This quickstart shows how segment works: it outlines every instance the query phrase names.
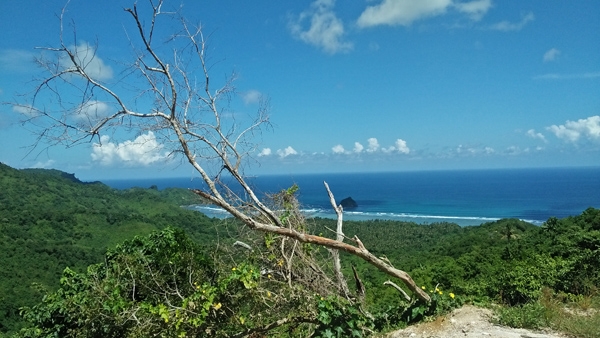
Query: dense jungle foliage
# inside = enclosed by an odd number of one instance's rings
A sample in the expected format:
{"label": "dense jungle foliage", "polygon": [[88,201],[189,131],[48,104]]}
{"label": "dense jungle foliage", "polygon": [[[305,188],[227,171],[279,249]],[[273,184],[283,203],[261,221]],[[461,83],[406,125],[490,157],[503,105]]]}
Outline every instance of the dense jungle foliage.
{"label": "dense jungle foliage", "polygon": [[[305,244],[296,254],[305,256],[288,280],[283,272],[288,257],[278,251],[282,240],[272,236],[249,232],[230,221],[211,219],[178,206],[196,200],[185,190],[134,189],[118,191],[99,183],[81,183],[71,175],[52,170],[16,170],[0,164],[0,258],[3,262],[0,274],[0,331],[20,337],[144,337],[157,334],[163,337],[208,335],[215,336],[257,335],[270,330],[280,336],[361,336],[398,327],[441,313],[466,302],[503,304],[511,308],[529,309],[550,293],[566,301],[596,295],[600,284],[600,210],[589,208],[580,215],[562,219],[551,218],[540,227],[514,219],[506,219],[471,227],[463,227],[450,223],[424,224],[380,220],[344,222],[344,233],[350,237],[357,235],[368,249],[407,272],[433,296],[430,304],[404,300],[394,288],[382,285],[388,278],[360,259],[342,253],[343,270],[352,292],[358,299],[347,300],[335,296],[326,282],[316,288],[319,275],[306,272],[319,268],[312,264],[330,265],[328,251]],[[334,238],[335,220],[307,219],[306,226],[327,237]],[[356,291],[352,267],[356,269],[365,290],[364,301]],[[237,240],[250,244],[252,250],[230,245]]]}
{"label": "dense jungle foliage", "polygon": [[[176,225],[187,232],[190,237],[199,242],[207,243],[215,240],[217,235],[213,221],[202,214],[183,209],[177,205],[195,201],[195,195],[185,190],[175,189],[158,190],[136,188],[123,191],[115,190],[99,182],[89,183],[80,182],[72,175],[60,171],[35,169],[17,170],[0,163],[0,263],[0,332],[5,332],[20,326],[19,307],[38,303],[45,290],[56,290],[63,270],[68,267],[76,271],[84,271],[88,265],[103,261],[105,250],[137,235],[145,235],[170,225]],[[37,287],[33,288],[31,283],[37,283]]]}

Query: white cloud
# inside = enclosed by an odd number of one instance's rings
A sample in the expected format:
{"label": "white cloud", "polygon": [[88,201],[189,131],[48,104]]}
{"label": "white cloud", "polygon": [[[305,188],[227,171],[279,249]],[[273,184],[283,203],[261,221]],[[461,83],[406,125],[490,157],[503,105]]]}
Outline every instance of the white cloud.
{"label": "white cloud", "polygon": [[118,144],[110,142],[110,137],[105,135],[101,136],[100,143],[93,143],[92,159],[105,166],[122,163],[128,166],[132,166],[141,165],[146,166],[166,159],[167,154],[161,154],[163,145],[158,142],[152,131],[148,131],[147,134],[142,134],[132,141],[128,140]]}
{"label": "white cloud", "polygon": [[266,156],[270,156],[272,153],[271,149],[269,148],[263,148],[259,154],[258,155],[259,157]]}
{"label": "white cloud", "polygon": [[556,137],[571,142],[577,142],[580,138],[584,137],[591,140],[596,140],[600,139],[600,116],[596,115],[584,119],[580,119],[576,121],[568,121],[563,125],[553,125],[546,128],[550,131],[555,134]]}
{"label": "white cloud", "polygon": [[492,6],[492,0],[477,0],[456,3],[452,0],[382,0],[379,4],[367,7],[361,14],[357,21],[357,25],[362,28],[383,25],[397,26],[395,25],[409,26],[414,22],[424,18],[436,16],[445,14],[448,10],[454,8],[459,12],[467,15],[471,19],[478,22],[489,10]]}
{"label": "white cloud", "polygon": [[[337,17],[333,10],[335,4],[335,0],[316,0],[311,5],[309,10],[303,12],[296,18],[290,20],[289,26],[293,35],[306,43],[322,48],[326,52],[332,54],[340,52],[347,52],[353,49],[353,43],[343,41],[344,33],[345,35],[343,22]],[[310,26],[306,30],[303,23],[310,20]]]}
{"label": "white cloud", "polygon": [[[70,47],[71,51],[73,52],[78,63],[82,65],[87,74],[92,78],[98,80],[107,80],[112,78],[113,74],[112,68],[104,63],[104,61],[97,56],[95,48],[87,43],[85,41],[79,45]],[[69,57],[63,54],[58,62],[64,69],[73,68],[73,63]]]}
{"label": "white cloud", "polygon": [[364,149],[364,146],[358,142],[355,142],[354,145],[353,152],[357,153],[361,153]]}
{"label": "white cloud", "polygon": [[530,151],[529,147],[522,149],[518,146],[510,146],[505,149],[504,154],[509,155],[519,155],[525,153],[529,153]]}
{"label": "white cloud", "polygon": [[507,32],[510,31],[518,31],[525,27],[528,23],[534,20],[535,18],[534,14],[530,12],[522,17],[521,21],[517,22],[502,21],[491,26],[490,25],[490,29],[495,30]]}
{"label": "white cloud", "polygon": [[380,146],[377,139],[375,138],[370,138],[366,141],[368,142],[367,151],[368,152],[370,153],[375,152],[379,149]]}
{"label": "white cloud", "polygon": [[397,139],[394,145],[387,148],[382,148],[381,150],[385,153],[390,153],[396,151],[402,154],[406,154],[410,153],[410,150],[405,141],[401,139]]}
{"label": "white cloud", "polygon": [[[379,151],[386,153],[391,153],[396,151],[403,154],[407,154],[411,152],[405,141],[401,139],[397,139],[393,146],[386,147],[381,147],[377,139],[375,138],[369,138],[367,141],[367,146],[366,153],[375,153]],[[358,154],[362,153],[365,148],[361,143],[355,141],[353,151],[347,151],[341,144],[335,145],[332,149],[333,154]]]}
{"label": "white cloud", "polygon": [[531,137],[531,138],[536,139],[543,140],[541,141],[547,142],[547,141],[544,135],[540,133],[535,131],[534,129],[531,129],[526,132],[527,136]]}
{"label": "white cloud", "polygon": [[33,165],[32,168],[40,168],[45,169],[50,168],[54,165],[55,161],[56,160],[49,159],[49,160],[42,162],[38,162]]}
{"label": "white cloud", "polygon": [[13,112],[15,112],[23,115],[30,118],[33,117],[38,116],[38,112],[39,113],[37,109],[31,106],[23,105],[14,105],[12,108]]}
{"label": "white cloud", "polygon": [[461,157],[469,157],[485,155],[491,155],[496,153],[496,151],[493,147],[476,145],[475,146],[465,145],[459,144],[456,148],[452,149],[449,154],[452,157],[456,156]]}
{"label": "white cloud", "polygon": [[337,154],[341,154],[345,153],[345,150],[343,146],[338,144],[339,145],[337,145],[333,147],[332,148],[333,153]]}
{"label": "white cloud", "polygon": [[587,72],[589,73],[569,74],[563,74],[551,73],[538,76],[534,77],[534,79],[539,80],[559,80],[582,79],[591,79],[600,77],[600,72]]}
{"label": "white cloud", "polygon": [[277,150],[277,154],[282,158],[284,158],[291,155],[296,155],[299,153],[295,150],[290,146],[289,146],[284,149],[279,149]]}
{"label": "white cloud", "polygon": [[470,147],[466,147],[461,144],[456,148],[456,153],[459,154],[473,154],[477,153],[477,150],[474,148]]}
{"label": "white cloud", "polygon": [[0,51],[0,69],[12,72],[26,72],[35,69],[35,55],[28,51],[11,49]]}
{"label": "white cloud", "polygon": [[543,61],[546,62],[548,62],[556,60],[560,54],[561,53],[560,50],[559,50],[555,48],[551,48],[551,49],[544,53],[543,57]]}
{"label": "white cloud", "polygon": [[242,98],[245,104],[254,104],[260,102],[260,101],[262,97],[262,93],[256,90],[250,90],[243,93],[242,94]]}
{"label": "white cloud", "polygon": [[93,122],[97,121],[102,118],[107,117],[109,112],[109,106],[105,103],[101,101],[91,100],[76,108],[75,112],[73,117],[77,120],[81,121],[86,120]]}
{"label": "white cloud", "polygon": [[380,25],[389,25],[393,26],[398,25],[408,26],[418,19],[443,14],[452,3],[452,0],[406,0],[402,1],[394,0],[384,0],[377,5],[367,7],[361,14],[357,22],[358,26],[363,28]]}
{"label": "white cloud", "polygon": [[473,1],[454,4],[457,10],[468,15],[472,20],[477,21],[481,20],[482,18],[492,6],[492,0],[477,0]]}
{"label": "white cloud", "polygon": [[401,139],[397,139],[395,143],[395,147],[397,151],[403,154],[407,154],[410,153],[410,150],[408,146],[407,145],[406,141],[405,141]]}

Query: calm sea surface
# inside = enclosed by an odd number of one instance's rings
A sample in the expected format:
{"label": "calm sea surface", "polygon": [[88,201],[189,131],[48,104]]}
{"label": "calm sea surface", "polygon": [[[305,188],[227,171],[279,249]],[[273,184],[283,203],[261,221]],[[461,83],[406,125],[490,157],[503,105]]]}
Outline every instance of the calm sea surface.
{"label": "calm sea surface", "polygon": [[[579,214],[588,207],[600,208],[600,168],[582,168],[523,169],[407,172],[384,173],[320,174],[253,177],[249,180],[257,193],[272,193],[289,187],[295,183],[300,187],[299,198],[305,212],[310,216],[335,218],[335,214],[330,205],[323,181],[328,183],[338,202],[344,198],[351,197],[358,203],[358,208],[345,212],[345,219],[355,220],[384,219],[411,221],[422,223],[449,221],[464,225],[475,225],[501,218],[519,218],[539,225],[552,216],[560,218]],[[184,178],[129,180],[105,180],[106,185],[119,189],[125,189],[136,186],[146,188],[156,184],[160,190],[168,187],[197,188],[203,187],[201,179]],[[224,217],[218,208],[198,206],[194,208],[211,216]]]}

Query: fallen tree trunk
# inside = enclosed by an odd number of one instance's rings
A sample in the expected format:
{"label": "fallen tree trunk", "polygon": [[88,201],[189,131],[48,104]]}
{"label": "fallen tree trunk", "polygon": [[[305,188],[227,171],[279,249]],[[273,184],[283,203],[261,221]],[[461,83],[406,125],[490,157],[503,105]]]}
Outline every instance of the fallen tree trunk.
{"label": "fallen tree trunk", "polygon": [[399,279],[420,299],[426,302],[430,302],[430,296],[420,288],[406,272],[395,268],[368,251],[357,236],[353,236],[356,246],[336,240],[320,236],[309,234],[299,232],[293,229],[282,227],[276,225],[259,222],[221,199],[201,190],[193,189],[193,192],[209,200],[215,204],[223,208],[250,228],[255,230],[285,236],[306,243],[314,244],[333,249],[342,250],[361,258],[388,275]]}

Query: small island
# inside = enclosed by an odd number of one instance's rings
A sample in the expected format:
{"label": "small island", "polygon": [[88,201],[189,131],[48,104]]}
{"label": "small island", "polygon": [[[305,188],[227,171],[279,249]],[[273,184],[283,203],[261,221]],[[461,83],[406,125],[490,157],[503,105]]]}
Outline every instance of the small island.
{"label": "small island", "polygon": [[343,208],[344,209],[356,209],[358,206],[357,202],[350,197],[348,197],[341,200],[340,204]]}

